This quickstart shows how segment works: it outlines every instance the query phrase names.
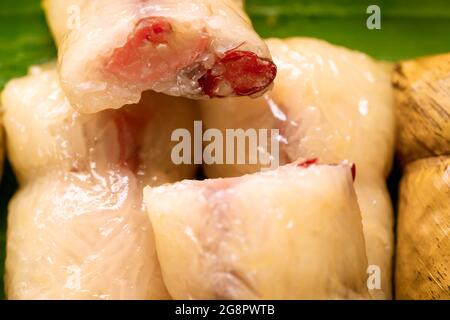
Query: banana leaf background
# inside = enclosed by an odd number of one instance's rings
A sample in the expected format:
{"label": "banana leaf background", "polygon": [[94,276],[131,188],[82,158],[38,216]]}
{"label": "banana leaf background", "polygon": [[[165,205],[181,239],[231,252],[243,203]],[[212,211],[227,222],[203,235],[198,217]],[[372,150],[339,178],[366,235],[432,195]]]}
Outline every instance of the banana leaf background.
{"label": "banana leaf background", "polygon": [[[450,51],[450,0],[272,0],[246,0],[246,8],[254,23],[256,30],[264,37],[279,37],[304,36],[321,38],[331,42],[365,52],[377,58],[394,61],[416,57],[424,55]],[[56,50],[48,30],[39,0],[0,0],[0,91],[9,79],[24,75],[30,65],[41,63],[55,58]],[[7,204],[18,187],[8,162],[6,163],[0,190],[0,275],[3,275],[5,252]],[[366,25],[369,15],[366,11],[369,5],[378,5],[381,9],[381,30],[369,30]],[[399,172],[396,168],[389,183],[395,201]],[[0,298],[4,298],[3,289],[3,281],[0,280]]]}

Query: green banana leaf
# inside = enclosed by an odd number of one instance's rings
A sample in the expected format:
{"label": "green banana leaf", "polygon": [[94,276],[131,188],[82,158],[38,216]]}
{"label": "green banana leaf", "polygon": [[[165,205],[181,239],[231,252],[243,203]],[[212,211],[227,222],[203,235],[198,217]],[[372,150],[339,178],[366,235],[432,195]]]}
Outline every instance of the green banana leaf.
{"label": "green banana leaf", "polygon": [[[394,60],[406,59],[424,55],[450,51],[450,5],[448,0],[280,0],[246,0],[247,10],[254,23],[256,30],[264,37],[281,37],[304,36],[321,38],[331,42],[365,52],[379,59]],[[0,0],[0,91],[8,80],[25,74],[30,65],[42,63],[55,58],[56,50],[50,35],[38,0]],[[0,276],[3,272],[6,242],[5,244],[7,204],[17,188],[16,182],[10,167],[7,163],[0,190]],[[369,30],[365,24],[370,15],[366,13],[368,5],[378,5],[381,10],[381,30]],[[390,184],[394,199],[398,176],[397,171]],[[0,281],[0,298],[4,298],[2,281]]]}

